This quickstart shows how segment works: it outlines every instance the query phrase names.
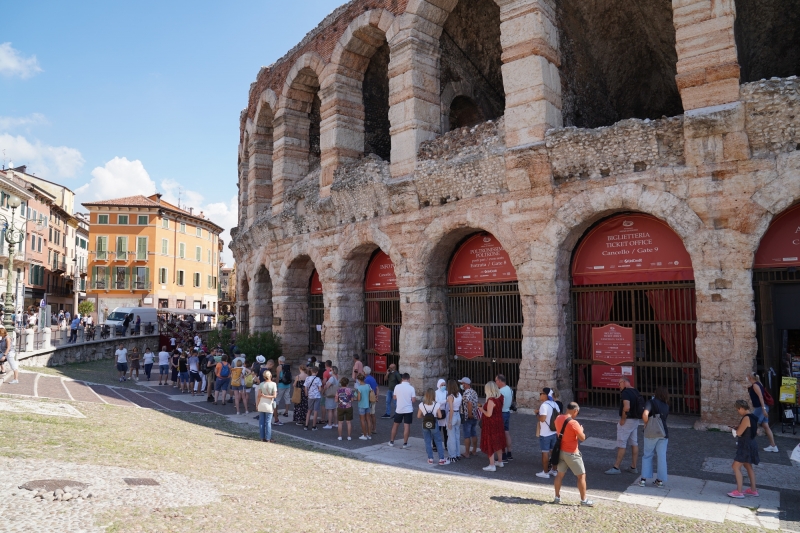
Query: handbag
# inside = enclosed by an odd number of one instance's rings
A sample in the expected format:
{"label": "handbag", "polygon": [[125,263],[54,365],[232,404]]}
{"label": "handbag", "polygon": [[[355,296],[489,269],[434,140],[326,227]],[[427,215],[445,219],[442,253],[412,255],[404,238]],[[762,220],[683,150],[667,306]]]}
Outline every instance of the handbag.
{"label": "handbag", "polygon": [[336,396],[337,389],[339,385],[338,381],[337,381],[331,385],[328,386],[325,391],[325,397],[328,398],[335,398]]}
{"label": "handbag", "polygon": [[[273,413],[273,398],[266,398],[262,397],[257,407],[258,412],[268,413]],[[267,385],[266,383],[262,385],[262,394]]]}
{"label": "handbag", "polygon": [[291,401],[293,404],[297,404],[301,403],[301,390],[299,386],[295,385],[292,395]]}
{"label": "handbag", "polygon": [[568,424],[572,420],[570,416],[567,416],[561,429],[561,432],[557,434],[556,442],[551,452],[550,463],[551,469],[557,468],[560,458],[561,446],[563,434]]}
{"label": "handbag", "polygon": [[644,432],[644,438],[649,439],[657,439],[666,437],[666,433],[663,422],[661,419],[660,414],[656,414],[649,417],[648,423],[645,425]]}
{"label": "handbag", "polygon": [[369,402],[371,403],[375,403],[377,402],[377,398],[375,394],[374,390],[371,389],[369,395]]}

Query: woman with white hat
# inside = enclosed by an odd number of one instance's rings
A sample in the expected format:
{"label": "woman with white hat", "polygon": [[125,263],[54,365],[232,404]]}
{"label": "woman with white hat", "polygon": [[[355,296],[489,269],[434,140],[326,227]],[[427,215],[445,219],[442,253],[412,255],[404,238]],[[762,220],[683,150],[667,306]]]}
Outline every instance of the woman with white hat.
{"label": "woman with white hat", "polygon": [[[448,434],[446,412],[445,408],[447,404],[447,392],[446,381],[440,378],[437,382],[437,387],[435,393],[435,400],[442,407],[441,412],[441,416],[438,420],[438,425],[443,437],[442,442],[447,444]],[[434,442],[434,451],[437,445]]]}

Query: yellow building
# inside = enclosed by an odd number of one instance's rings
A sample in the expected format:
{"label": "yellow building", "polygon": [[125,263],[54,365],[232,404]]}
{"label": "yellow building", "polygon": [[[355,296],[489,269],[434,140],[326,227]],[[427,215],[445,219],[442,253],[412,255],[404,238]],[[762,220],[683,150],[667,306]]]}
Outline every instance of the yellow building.
{"label": "yellow building", "polygon": [[147,197],[141,195],[81,204],[90,212],[89,262],[88,267],[90,279],[86,298],[95,301],[95,308],[101,320],[116,307],[159,307],[218,310],[218,278],[221,243],[219,236],[223,229],[204,217],[202,212],[194,214],[192,209],[184,210],[161,199],[160,193]]}

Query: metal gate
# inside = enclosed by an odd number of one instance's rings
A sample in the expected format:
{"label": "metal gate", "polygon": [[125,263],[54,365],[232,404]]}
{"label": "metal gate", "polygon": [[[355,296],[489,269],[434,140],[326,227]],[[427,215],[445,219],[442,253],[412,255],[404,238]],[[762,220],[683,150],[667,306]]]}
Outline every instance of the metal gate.
{"label": "metal gate", "polygon": [[[387,358],[387,370],[390,364],[397,364],[398,372],[403,372],[399,363],[399,338],[402,321],[402,317],[400,309],[400,299],[398,290],[392,291],[373,291],[364,293],[365,307],[365,334],[366,358],[365,365],[375,368],[375,356],[379,355],[373,350],[375,327],[383,325],[391,330],[391,352],[384,354]],[[382,373],[373,372],[373,376],[380,385],[385,385],[386,376]]]}
{"label": "metal gate", "polygon": [[308,309],[309,345],[309,354],[318,356],[322,355],[324,346],[321,329],[324,321],[324,303],[322,294],[309,294]]}
{"label": "metal gate", "polygon": [[[448,345],[449,361],[449,377],[457,379],[469,376],[478,395],[483,396],[483,385],[499,374],[505,375],[509,386],[516,390],[519,378],[519,367],[522,356],[522,338],[523,316],[518,282],[495,284],[448,286],[448,307],[449,337]],[[457,358],[455,354],[455,329],[465,325],[472,325],[482,328],[484,333],[484,350],[485,356],[471,359]]]}
{"label": "metal gate", "polygon": [[694,282],[676,282],[644,283],[620,285],[600,285],[573,287],[571,291],[570,322],[572,337],[571,349],[573,366],[573,388],[577,401],[582,405],[617,408],[619,404],[619,390],[615,388],[602,388],[591,385],[592,345],[591,334],[592,328],[612,324],[633,328],[635,357],[634,366],[634,386],[645,396],[651,395],[657,386],[664,385],[669,389],[671,411],[680,414],[699,414],[700,402],[700,365],[697,359],[695,344],[696,333],[695,288]]}
{"label": "metal gate", "polygon": [[249,333],[249,304],[239,305],[239,311],[237,321],[237,332],[245,335]]}

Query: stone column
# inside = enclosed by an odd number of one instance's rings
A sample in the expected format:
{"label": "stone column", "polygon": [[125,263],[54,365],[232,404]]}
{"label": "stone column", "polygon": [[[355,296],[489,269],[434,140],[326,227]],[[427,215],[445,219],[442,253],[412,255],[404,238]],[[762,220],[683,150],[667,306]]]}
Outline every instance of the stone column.
{"label": "stone column", "polygon": [[427,287],[421,282],[412,287],[406,286],[400,288],[400,305],[402,316],[402,324],[399,340],[400,357],[399,362],[401,372],[408,372],[411,378],[411,382],[420,397],[428,387],[435,388],[437,379],[448,375],[448,346],[447,295],[446,287]]}
{"label": "stone column", "polygon": [[238,187],[239,210],[238,213],[238,227],[243,229],[249,226],[247,214],[248,215],[246,207],[248,203],[248,178],[249,162],[246,150],[245,151],[244,156],[240,158],[238,168],[238,176],[239,174]]}
{"label": "stone column", "polygon": [[[421,15],[405,13],[405,26],[390,42],[391,56],[389,67],[389,83],[391,151],[391,177],[401,177],[411,174],[414,170],[418,148],[422,142],[436,137],[440,130],[440,83],[438,62],[440,54],[438,35],[439,27],[434,23],[424,20]],[[437,34],[436,38],[423,30],[423,29]],[[420,23],[411,25],[414,20]]]}
{"label": "stone column", "polygon": [[558,68],[560,64],[558,34],[554,4],[553,0],[497,0],[500,7],[503,81],[506,98],[505,123],[507,147],[512,148],[543,140],[546,130],[562,126],[561,105],[561,84]]}
{"label": "stone column", "polygon": [[739,67],[734,33],[735,11],[734,0],[672,0],[674,25],[676,30],[676,48],[678,57],[676,82],[686,111],[738,101],[739,95]]}
{"label": "stone column", "polygon": [[292,363],[305,362],[305,356],[308,352],[309,342],[308,319],[308,300],[307,289],[304,293],[297,289],[282,289],[279,295],[277,287],[273,295],[273,305],[275,316],[281,318],[280,325],[273,323],[273,331],[281,336],[282,350],[288,361]]}
{"label": "stone column", "polygon": [[325,323],[323,327],[324,360],[330,359],[339,369],[339,377],[349,377],[352,371],[353,361],[353,354],[361,355],[365,354],[364,310],[363,287],[349,283],[331,283],[326,285],[324,296],[325,308]]}
{"label": "stone column", "polygon": [[272,133],[271,129],[266,133],[256,133],[250,138],[248,171],[247,178],[247,200],[246,204],[247,218],[250,223],[271,204],[272,192],[272,158],[273,152]]}
{"label": "stone column", "polygon": [[294,183],[306,176],[309,168],[308,158],[309,152],[309,133],[310,121],[307,112],[286,107],[282,107],[275,116],[274,129],[275,138],[273,156],[273,194],[272,209],[275,214],[282,212],[285,191]]}
{"label": "stone column", "polygon": [[321,106],[321,158],[320,197],[330,196],[330,187],[333,182],[334,172],[341,164],[357,160],[364,154],[364,113],[361,81],[335,72],[332,82],[320,91]]}

